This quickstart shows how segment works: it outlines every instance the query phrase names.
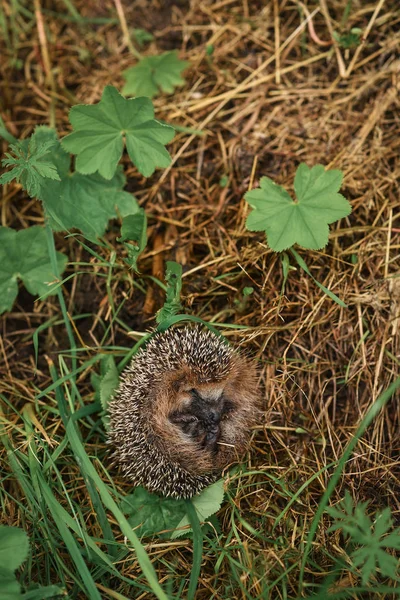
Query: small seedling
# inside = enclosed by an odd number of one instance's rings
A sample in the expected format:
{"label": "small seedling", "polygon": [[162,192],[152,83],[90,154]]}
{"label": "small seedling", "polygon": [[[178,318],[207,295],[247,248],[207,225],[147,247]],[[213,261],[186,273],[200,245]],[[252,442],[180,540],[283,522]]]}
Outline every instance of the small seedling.
{"label": "small seedling", "polygon": [[[328,244],[329,230],[329,224],[349,215],[351,211],[351,204],[338,192],[342,184],[343,174],[338,170],[325,170],[321,164],[310,168],[303,162],[297,169],[294,181],[294,187],[296,195],[294,200],[284,188],[276,184],[269,177],[262,177],[260,181],[260,188],[252,190],[246,193],[245,198],[253,210],[247,218],[246,225],[250,231],[265,231],[268,244],[273,251],[280,252],[289,249],[300,267],[311,275],[305,263],[293,248],[296,243],[306,249],[321,249]],[[346,306],[335,295],[320,284],[316,282],[322,290],[341,305]]]}
{"label": "small seedling", "polygon": [[345,496],[341,503],[336,506],[327,509],[328,514],[336,520],[328,531],[342,530],[344,536],[349,542],[348,548],[355,572],[360,567],[362,583],[366,585],[370,579],[376,576],[379,571],[384,576],[397,580],[399,567],[399,560],[386,551],[390,549],[400,551],[400,527],[394,529],[390,506],[377,513],[373,522],[367,512],[368,502],[362,502],[355,505],[350,494],[347,490]]}
{"label": "small seedling", "polygon": [[236,306],[237,312],[241,313],[245,311],[250,297],[253,293],[255,288],[251,287],[244,287],[241,294],[240,294],[238,298],[235,298],[234,302]]}
{"label": "small seedling", "polygon": [[349,33],[340,34],[336,32],[333,32],[333,36],[336,41],[341,48],[346,49],[351,49],[356,47],[360,45],[362,40],[362,30],[356,27],[351,29]]}
{"label": "small seedling", "polygon": [[[137,261],[139,256],[146,246],[147,240],[147,217],[143,208],[139,208],[136,213],[127,215],[122,221],[121,236],[118,240],[119,242],[123,243],[128,253],[128,257],[129,265],[137,272]],[[128,240],[137,242],[136,245],[126,242]]]}
{"label": "small seedling", "polygon": [[184,85],[185,81],[181,74],[190,64],[189,61],[179,59],[177,51],[173,50],[159,55],[145,57],[141,59],[137,65],[122,72],[126,82],[122,90],[123,94],[131,96],[147,96],[152,98],[161,91],[169,94],[174,92],[175,88]]}
{"label": "small seedling", "polygon": [[225,188],[228,185],[229,181],[229,177],[227,175],[223,175],[220,179],[219,181],[219,185],[221,188]]}
{"label": "small seedling", "polygon": [[180,298],[182,285],[182,266],[174,261],[167,261],[166,266],[166,274],[165,278],[167,283],[166,290],[166,297],[164,305],[158,312],[156,316],[156,321],[159,325],[171,317],[179,313],[182,307]]}
{"label": "small seedling", "polygon": [[133,31],[133,36],[135,40],[139,45],[139,46],[143,46],[145,43],[150,42],[154,40],[154,36],[149,32],[144,29],[140,28],[135,28]]}

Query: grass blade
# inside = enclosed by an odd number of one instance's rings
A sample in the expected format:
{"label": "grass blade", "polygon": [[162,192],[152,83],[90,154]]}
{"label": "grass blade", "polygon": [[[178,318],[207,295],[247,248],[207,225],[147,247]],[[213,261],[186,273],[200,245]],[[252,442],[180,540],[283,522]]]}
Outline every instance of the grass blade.
{"label": "grass blade", "polygon": [[320,289],[329,297],[343,308],[347,308],[347,305],[337,296],[330,290],[313,277],[305,262],[299,254],[292,248],[289,248],[291,253],[300,267],[309,275]]}
{"label": "grass blade", "polygon": [[169,600],[159,583],[153,566],[144,548],[121,511],[111,496],[106,486],[98,474],[88,457],[76,430],[74,422],[72,420],[68,423],[67,430],[67,435],[70,443],[82,472],[86,473],[97,487],[103,503],[113,514],[117,520],[122,532],[134,547],[140,566],[153,592],[159,600]]}
{"label": "grass blade", "polygon": [[200,573],[203,550],[203,535],[198,516],[195,508],[191,500],[186,500],[186,508],[189,521],[193,531],[193,563],[190,576],[189,587],[187,595],[187,600],[194,600],[198,583]]}

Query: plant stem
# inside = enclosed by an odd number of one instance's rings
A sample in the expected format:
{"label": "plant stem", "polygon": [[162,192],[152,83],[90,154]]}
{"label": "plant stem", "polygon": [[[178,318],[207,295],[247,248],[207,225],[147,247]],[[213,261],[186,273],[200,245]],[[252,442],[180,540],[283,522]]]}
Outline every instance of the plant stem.
{"label": "plant stem", "polygon": [[120,21],[121,27],[123,34],[125,43],[131,53],[134,57],[138,59],[142,59],[142,55],[137,51],[132,42],[129,32],[125,16],[122,5],[120,0],[114,0],[115,5],[118,15]]}
{"label": "plant stem", "polygon": [[[72,359],[72,371],[76,371],[77,367],[76,345],[64,298],[61,285],[57,289],[57,294],[65,326],[69,341]],[[57,279],[61,278],[58,265],[53,233],[51,227],[46,220],[45,228],[50,261],[53,273]],[[75,393],[74,386],[71,387],[71,400],[74,401]]]}

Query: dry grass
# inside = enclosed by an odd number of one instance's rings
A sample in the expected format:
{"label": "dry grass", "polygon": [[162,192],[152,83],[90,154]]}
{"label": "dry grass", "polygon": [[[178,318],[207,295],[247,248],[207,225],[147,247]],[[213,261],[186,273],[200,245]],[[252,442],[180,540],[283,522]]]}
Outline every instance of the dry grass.
{"label": "dry grass", "polygon": [[[146,181],[128,165],[128,186],[149,214],[149,244],[140,261],[139,290],[124,269],[114,271],[107,289],[108,269],[82,249],[74,238],[57,237],[57,247],[67,251],[72,261],[93,264],[69,269],[81,271],[64,288],[71,316],[86,315],[75,322],[84,350],[78,355],[82,361],[98,352],[99,347],[132,346],[132,331],[148,331],[163,298],[148,275],[162,276],[164,260],[178,260],[184,267],[183,289],[185,310],[208,321],[246,326],[240,330],[221,327],[224,333],[259,359],[266,421],[257,428],[248,461],[231,490],[232,498],[221,510],[222,540],[243,569],[234,588],[230,563],[224,558],[215,574],[215,554],[210,550],[204,555],[197,598],[296,598],[302,545],[331,471],[322,469],[339,458],[366,410],[399,373],[400,255],[399,67],[400,9],[396,0],[366,2],[354,0],[344,30],[357,26],[369,35],[356,51],[321,46],[310,36],[301,2],[282,0],[251,2],[244,0],[173,2],[124,0],[121,5],[129,28],[144,27],[156,36],[145,55],[178,47],[182,58],[192,61],[185,88],[154,100],[159,119],[206,131],[204,136],[178,134],[170,148],[174,165]],[[74,0],[81,17],[114,19],[103,24],[70,21],[67,3],[35,0],[36,20],[20,13],[10,17],[13,4],[4,0],[2,11],[7,15],[9,46],[3,41],[1,65],[1,115],[12,134],[25,138],[37,123],[56,124],[60,136],[68,131],[68,109],[73,103],[98,101],[105,84],[122,85],[121,71],[135,63],[126,46],[113,1]],[[325,252],[301,252],[314,276],[349,305],[345,309],[330,301],[301,269],[291,271],[283,296],[281,258],[269,250],[262,234],[249,233],[244,226],[248,209],[242,195],[264,175],[290,188],[299,162],[343,169],[343,194],[352,202],[353,214],[334,227]],[[36,409],[36,433],[55,449],[65,434],[54,409],[53,391],[38,401],[34,396],[50,384],[46,357],[68,356],[68,344],[63,325],[51,325],[39,335],[39,367],[35,375],[32,336],[40,324],[61,318],[56,299],[34,302],[26,291],[21,291],[15,309],[1,318],[0,389],[18,412],[29,403]],[[376,510],[390,504],[396,523],[400,523],[399,396],[390,402],[363,437],[335,492],[335,502],[348,487],[356,501],[369,499]],[[188,576],[191,566],[191,541],[153,543],[147,548],[161,579]],[[1,201],[1,225],[23,228],[43,221],[40,203],[28,200],[17,186],[8,186]],[[317,38],[329,41],[331,28],[340,32],[346,1],[307,3]],[[340,555],[340,539],[320,527],[314,546],[314,561],[322,567],[318,574],[310,563],[306,578],[319,580],[330,563],[324,551]],[[87,507],[87,492],[76,465],[64,462],[63,482],[76,502]],[[6,479],[5,523],[21,525],[25,520],[15,499],[24,500],[16,483]],[[20,417],[5,405],[7,429],[14,446],[26,452],[27,442]],[[273,524],[289,500],[276,481],[293,493],[320,470],[273,531]],[[94,427],[86,448],[90,456],[104,456],[103,435]],[[88,367],[76,382],[85,403],[93,400]],[[135,578],[139,572],[134,556],[130,555],[118,566],[125,577]],[[265,575],[271,584],[284,571],[286,577],[267,596],[259,580]],[[100,250],[108,261],[119,229],[115,224],[107,237],[111,247]],[[91,535],[100,535],[89,506],[84,516]],[[110,580],[108,587],[131,596],[127,584]],[[115,321],[109,299],[124,305]],[[251,285],[255,292],[244,302],[242,289]],[[11,67],[15,56],[24,61],[21,70]],[[117,478],[118,491],[129,492],[129,486]],[[242,518],[261,534],[252,535]],[[220,187],[221,176],[228,176],[228,186]],[[212,56],[206,55],[207,44],[215,47]],[[146,592],[136,598],[151,598]]]}

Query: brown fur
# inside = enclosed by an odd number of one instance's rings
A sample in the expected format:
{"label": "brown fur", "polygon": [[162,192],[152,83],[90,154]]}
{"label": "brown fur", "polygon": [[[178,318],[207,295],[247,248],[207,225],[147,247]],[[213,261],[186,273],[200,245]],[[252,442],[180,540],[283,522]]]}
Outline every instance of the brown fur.
{"label": "brown fur", "polygon": [[[148,409],[155,412],[149,416],[153,424],[153,430],[160,439],[164,441],[163,445],[171,460],[176,461],[193,474],[198,475],[220,470],[232,462],[238,462],[246,448],[249,439],[251,427],[257,422],[257,397],[255,392],[257,383],[257,375],[255,365],[237,354],[233,359],[231,372],[224,380],[205,384],[200,382],[199,377],[188,368],[176,373],[168,374],[163,382],[156,391],[153,404]],[[185,392],[193,388],[197,389],[200,393],[209,392],[215,389],[222,389],[224,393],[235,406],[235,410],[221,424],[221,436],[218,443],[219,450],[216,456],[191,440],[187,438],[180,428],[169,420],[169,415],[174,411],[184,408],[187,397]]]}

